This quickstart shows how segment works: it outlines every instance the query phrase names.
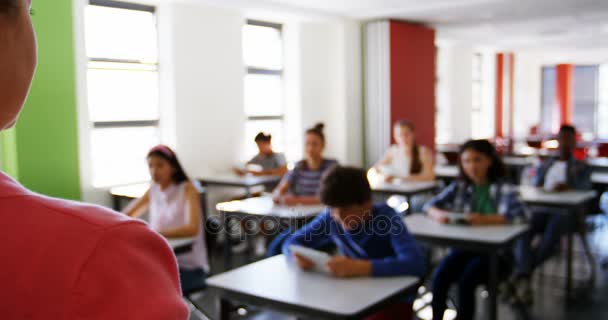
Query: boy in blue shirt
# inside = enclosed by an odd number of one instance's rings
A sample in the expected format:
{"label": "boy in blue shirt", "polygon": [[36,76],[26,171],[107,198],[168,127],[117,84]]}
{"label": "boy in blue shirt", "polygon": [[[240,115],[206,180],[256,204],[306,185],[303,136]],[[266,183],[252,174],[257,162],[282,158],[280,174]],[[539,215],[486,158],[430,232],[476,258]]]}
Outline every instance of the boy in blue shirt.
{"label": "boy in blue shirt", "polygon": [[[409,275],[419,277],[424,277],[426,270],[425,258],[422,250],[409,233],[400,215],[385,204],[373,204],[371,198],[371,190],[365,171],[354,168],[336,166],[322,178],[320,194],[321,202],[329,207],[309,224],[298,231],[286,240],[282,248],[285,255],[293,259],[300,268],[308,270],[314,266],[312,262],[296,254],[292,254],[289,249],[291,245],[300,245],[315,249],[323,248],[333,244],[337,248],[339,255],[331,259],[326,266],[330,273],[337,277],[384,277]],[[407,299],[370,318],[373,319],[412,319],[411,299]]]}

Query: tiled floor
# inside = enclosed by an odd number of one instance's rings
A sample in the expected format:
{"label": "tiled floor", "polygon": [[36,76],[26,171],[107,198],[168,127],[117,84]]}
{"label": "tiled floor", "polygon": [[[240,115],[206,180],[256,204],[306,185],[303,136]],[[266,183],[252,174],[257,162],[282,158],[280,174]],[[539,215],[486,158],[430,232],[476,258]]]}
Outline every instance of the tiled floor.
{"label": "tiled floor", "polygon": [[[563,276],[564,272],[563,258],[557,257],[545,265],[540,272],[545,276],[534,278],[535,294],[535,301],[532,307],[525,309],[511,307],[505,304],[501,304],[499,310],[499,320],[539,319],[564,320],[569,319],[608,319],[608,271],[599,267],[594,288],[582,290],[576,294],[576,298],[573,302],[565,303],[563,286],[564,282]],[[608,224],[602,226],[589,236],[592,248],[597,258],[608,257]],[[234,319],[268,320],[273,319],[286,319],[295,320],[296,318],[264,310],[254,310],[247,315],[241,316],[235,314]],[[575,267],[574,271],[576,278],[585,277],[588,273],[588,268],[578,242],[575,242]],[[212,319],[215,311],[213,292],[205,292],[201,297],[197,299],[197,303]],[[222,271],[221,250],[214,252],[213,267],[214,272]],[[485,301],[479,294],[478,312],[477,319],[486,319],[485,312]],[[238,254],[235,258],[235,264],[244,264],[245,258]]]}

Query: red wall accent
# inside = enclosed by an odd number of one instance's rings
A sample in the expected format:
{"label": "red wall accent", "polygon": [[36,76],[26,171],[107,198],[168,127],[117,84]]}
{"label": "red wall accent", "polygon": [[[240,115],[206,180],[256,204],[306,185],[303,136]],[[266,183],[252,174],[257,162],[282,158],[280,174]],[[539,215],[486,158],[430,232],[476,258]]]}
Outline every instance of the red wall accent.
{"label": "red wall accent", "polygon": [[557,79],[556,88],[556,100],[559,110],[561,124],[571,124],[572,122],[573,109],[572,92],[573,88],[572,84],[573,80],[573,65],[569,64],[561,64],[556,66],[556,75]]}
{"label": "red wall accent", "polygon": [[436,64],[435,30],[424,26],[400,21],[390,21],[390,28],[391,114],[391,122],[393,123],[399,120],[410,120],[416,127],[417,143],[435,149],[435,116],[436,104],[435,100]]}
{"label": "red wall accent", "polygon": [[[515,115],[514,110],[515,106],[514,105],[515,101],[514,97],[514,90],[515,78],[514,80],[515,72],[515,58],[513,53],[509,53],[507,56],[509,60],[509,84],[508,82],[509,90],[509,111],[508,109],[509,115],[509,122],[508,135],[511,139],[514,135],[514,117]],[[510,143],[509,147],[512,148],[514,144]]]}
{"label": "red wall accent", "polygon": [[505,55],[501,53],[496,55],[496,84],[495,97],[496,101],[495,106],[495,136],[500,138],[504,137],[503,122],[503,104],[504,73],[504,65]]}

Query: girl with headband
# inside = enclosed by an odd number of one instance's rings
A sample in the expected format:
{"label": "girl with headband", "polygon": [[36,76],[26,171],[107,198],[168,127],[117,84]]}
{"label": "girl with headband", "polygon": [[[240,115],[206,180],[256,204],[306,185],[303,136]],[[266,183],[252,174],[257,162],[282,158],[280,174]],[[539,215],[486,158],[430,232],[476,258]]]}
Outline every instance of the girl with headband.
{"label": "girl with headband", "polygon": [[158,145],[150,150],[147,156],[148,165],[152,181],[151,187],[142,198],[134,200],[123,212],[132,217],[140,217],[144,212],[149,211],[150,226],[166,238],[195,238],[191,251],[177,255],[182,290],[184,294],[198,288],[204,287],[206,276],[209,271],[207,251],[203,236],[204,231],[202,227],[202,210],[199,192],[187,176],[174,152],[168,146]]}

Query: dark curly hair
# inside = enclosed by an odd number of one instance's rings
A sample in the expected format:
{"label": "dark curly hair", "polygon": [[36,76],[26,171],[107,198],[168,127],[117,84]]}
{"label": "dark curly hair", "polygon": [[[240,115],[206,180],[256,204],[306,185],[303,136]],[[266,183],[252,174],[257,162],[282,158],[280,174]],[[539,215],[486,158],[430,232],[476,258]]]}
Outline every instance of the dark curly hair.
{"label": "dark curly hair", "polygon": [[360,168],[336,166],[331,169],[323,176],[320,189],[320,196],[322,204],[332,207],[348,207],[352,205],[361,205],[371,200],[372,194],[371,188],[365,171]]}

